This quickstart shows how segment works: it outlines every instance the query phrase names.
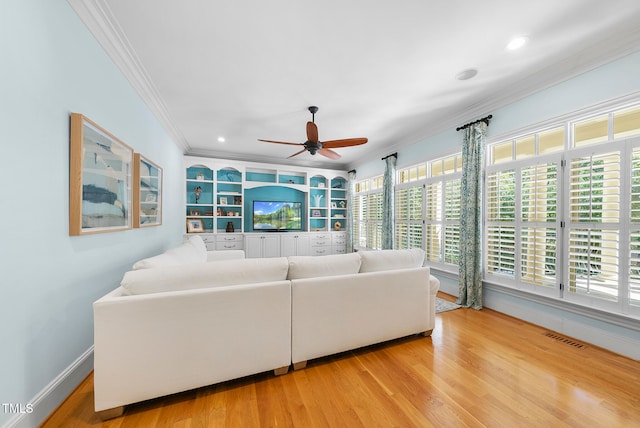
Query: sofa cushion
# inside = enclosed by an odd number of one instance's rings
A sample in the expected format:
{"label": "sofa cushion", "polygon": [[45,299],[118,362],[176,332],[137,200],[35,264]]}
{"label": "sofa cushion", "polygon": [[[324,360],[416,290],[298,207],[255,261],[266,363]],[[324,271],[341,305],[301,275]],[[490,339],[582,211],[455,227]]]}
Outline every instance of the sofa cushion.
{"label": "sofa cushion", "polygon": [[348,254],[342,254],[319,256],[288,256],[289,268],[287,279],[297,279],[341,275],[359,273],[361,260],[357,253],[350,253]]}
{"label": "sofa cushion", "polygon": [[420,267],[424,264],[425,253],[422,249],[416,248],[415,249],[395,250],[366,251],[358,252],[362,261],[360,268],[360,272],[372,272]]}
{"label": "sofa cushion", "polygon": [[153,269],[134,270],[126,272],[121,282],[121,286],[130,294],[149,294],[162,292],[245,284],[268,282],[286,280],[288,268],[288,263],[286,257],[276,258],[241,259],[209,262],[198,264],[165,266]]}
{"label": "sofa cushion", "polygon": [[207,252],[206,245],[200,236],[194,235],[178,247],[170,249],[159,255],[141,260],[135,263],[132,268],[134,270],[154,268],[177,265],[199,263],[203,263],[207,261]]}

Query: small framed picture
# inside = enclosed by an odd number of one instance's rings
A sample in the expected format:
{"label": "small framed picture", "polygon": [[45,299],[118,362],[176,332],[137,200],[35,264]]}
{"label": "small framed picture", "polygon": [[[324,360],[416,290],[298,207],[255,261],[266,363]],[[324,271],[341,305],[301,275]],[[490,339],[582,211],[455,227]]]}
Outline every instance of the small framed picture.
{"label": "small framed picture", "polygon": [[220,200],[219,204],[222,205],[227,205],[228,202],[226,197],[220,197],[220,199],[218,200]]}
{"label": "small framed picture", "polygon": [[193,216],[199,216],[201,215],[201,211],[199,210],[190,210],[190,214],[188,215]]}
{"label": "small framed picture", "polygon": [[187,222],[187,233],[193,233],[204,232],[204,224],[202,219],[188,219]]}
{"label": "small framed picture", "polygon": [[325,188],[325,183],[323,182],[318,182],[318,183],[317,187],[320,188]]}
{"label": "small framed picture", "polygon": [[331,202],[331,208],[335,208],[333,209],[337,208],[337,203],[335,202]]}
{"label": "small framed picture", "polygon": [[321,217],[321,211],[319,210],[312,210],[312,217]]}

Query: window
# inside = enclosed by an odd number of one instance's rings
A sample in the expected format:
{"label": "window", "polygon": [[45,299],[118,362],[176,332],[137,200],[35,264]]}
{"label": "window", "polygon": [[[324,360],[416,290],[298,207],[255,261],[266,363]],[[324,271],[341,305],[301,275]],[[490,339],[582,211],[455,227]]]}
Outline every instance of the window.
{"label": "window", "polygon": [[379,176],[373,178],[364,180],[357,182],[355,186],[354,215],[354,245],[357,247],[362,247],[374,249],[380,249],[382,244],[382,189],[383,177]]}
{"label": "window", "polygon": [[485,211],[485,280],[614,312],[640,315],[640,106],[633,106],[607,111],[541,131],[494,143],[488,146]]}
{"label": "window", "polygon": [[432,264],[448,270],[457,269],[459,250],[458,251],[460,212],[460,186],[462,161],[461,152],[452,155],[403,169],[398,171],[398,183],[395,189],[395,234],[396,248],[423,248],[426,253],[426,259]]}

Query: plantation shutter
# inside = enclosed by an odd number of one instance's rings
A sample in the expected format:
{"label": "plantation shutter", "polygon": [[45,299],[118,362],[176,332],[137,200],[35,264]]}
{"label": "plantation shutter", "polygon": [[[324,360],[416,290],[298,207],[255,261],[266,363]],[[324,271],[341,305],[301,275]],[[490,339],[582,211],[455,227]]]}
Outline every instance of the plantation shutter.
{"label": "plantation shutter", "polygon": [[445,189],[444,202],[445,211],[444,216],[445,221],[444,228],[444,263],[458,264],[459,256],[460,226],[461,178],[446,180],[444,188]]}
{"label": "plantation shutter", "polygon": [[545,287],[554,288],[558,282],[557,275],[557,243],[559,231],[557,223],[558,203],[558,170],[559,162],[548,162],[522,168],[521,174],[521,211],[522,229],[520,235],[520,279],[524,282]]}
{"label": "plantation shutter", "polygon": [[441,262],[441,248],[443,238],[441,234],[442,227],[441,223],[442,219],[442,181],[437,181],[425,185],[425,244],[426,260],[433,262]]}
{"label": "plantation shutter", "polygon": [[515,273],[515,219],[516,177],[514,168],[500,171],[490,172],[487,177],[487,239],[487,274],[496,274],[514,277]]}
{"label": "plantation shutter", "polygon": [[631,164],[630,209],[630,229],[629,252],[629,305],[640,309],[640,148],[636,148],[632,151]]}
{"label": "plantation shutter", "polygon": [[415,186],[396,189],[395,195],[396,245],[396,249],[417,248],[422,248],[422,202],[423,198],[422,185],[415,185]]}
{"label": "plantation shutter", "polygon": [[620,219],[621,151],[611,151],[604,153],[593,152],[582,155],[572,155],[568,163],[568,269],[568,279],[567,298],[583,298],[618,301]]}

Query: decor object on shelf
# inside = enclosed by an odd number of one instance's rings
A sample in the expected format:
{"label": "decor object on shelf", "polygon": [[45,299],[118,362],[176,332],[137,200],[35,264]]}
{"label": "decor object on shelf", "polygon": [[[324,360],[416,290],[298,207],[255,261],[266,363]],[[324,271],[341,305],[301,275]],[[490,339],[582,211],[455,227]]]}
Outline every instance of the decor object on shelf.
{"label": "decor object on shelf", "polygon": [[333,160],[341,159],[341,155],[330,149],[345,147],[360,145],[367,143],[368,138],[356,138],[335,140],[320,142],[318,136],[318,130],[315,121],[315,113],[320,109],[316,106],[311,106],[307,108],[312,113],[312,121],[307,123],[306,131],[308,140],[304,143],[299,143],[285,142],[270,140],[259,139],[258,141],[280,144],[303,146],[301,150],[288,157],[290,158],[307,151],[312,155],[319,154]]}
{"label": "decor object on shelf", "polygon": [[321,217],[322,215],[320,210],[312,210],[312,217]]}
{"label": "decor object on shelf", "polygon": [[200,181],[204,181],[204,174],[202,172],[198,172],[196,178],[196,180]]}
{"label": "decor object on shelf", "polygon": [[132,229],[132,195],[133,149],[80,113],[71,113],[69,188],[69,235],[73,236]]}
{"label": "decor object on shelf", "polygon": [[231,233],[235,231],[234,226],[232,221],[228,221],[226,227],[226,231],[227,233]]}
{"label": "decor object on shelf", "polygon": [[188,219],[187,222],[187,232],[190,233],[195,233],[204,232],[204,224],[202,219]]}
{"label": "decor object on shelf", "polygon": [[334,224],[334,230],[336,231],[340,231],[342,227],[342,226],[341,222],[337,221]]}
{"label": "decor object on shelf", "polygon": [[314,198],[314,203],[315,207],[321,207],[321,200],[324,196],[325,195],[317,194],[313,196]]}
{"label": "decor object on shelf", "polygon": [[200,198],[200,196],[203,190],[201,186],[197,186],[194,188],[195,202],[197,204]]}

